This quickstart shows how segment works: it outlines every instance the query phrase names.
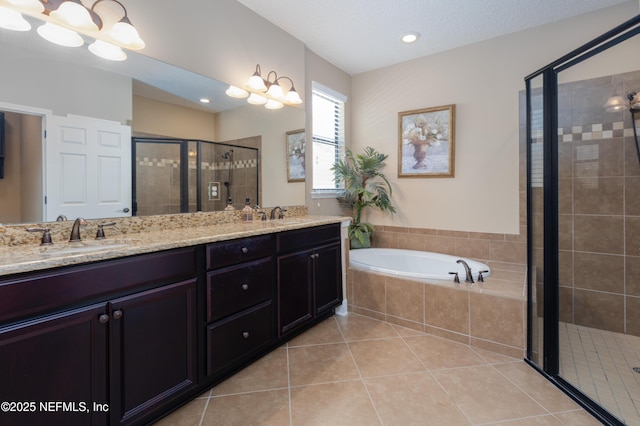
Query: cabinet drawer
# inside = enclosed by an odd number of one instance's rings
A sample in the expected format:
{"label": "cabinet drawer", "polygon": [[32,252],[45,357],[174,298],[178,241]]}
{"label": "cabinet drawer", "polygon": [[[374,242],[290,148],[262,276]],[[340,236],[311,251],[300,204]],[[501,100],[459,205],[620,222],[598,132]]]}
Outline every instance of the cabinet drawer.
{"label": "cabinet drawer", "polygon": [[272,307],[271,302],[266,302],[254,308],[239,316],[230,318],[211,325],[207,327],[207,374],[210,375],[230,366],[235,362],[242,362],[244,358],[270,343],[272,339]]}
{"label": "cabinet drawer", "polygon": [[277,241],[277,252],[287,252],[312,246],[316,246],[331,242],[340,240],[340,223],[289,231],[278,234]]}
{"label": "cabinet drawer", "polygon": [[272,235],[259,236],[221,242],[207,245],[207,270],[214,269],[232,265],[269,256],[273,254]]}
{"label": "cabinet drawer", "polygon": [[208,273],[207,280],[207,321],[209,322],[217,320],[272,298],[274,274],[274,266],[270,257],[261,260],[243,264],[230,268]]}

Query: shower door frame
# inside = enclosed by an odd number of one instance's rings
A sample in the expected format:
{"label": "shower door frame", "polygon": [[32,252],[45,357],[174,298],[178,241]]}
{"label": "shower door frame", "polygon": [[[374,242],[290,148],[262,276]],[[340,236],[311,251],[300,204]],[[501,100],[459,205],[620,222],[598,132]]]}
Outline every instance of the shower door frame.
{"label": "shower door frame", "polygon": [[[526,108],[527,126],[526,130],[527,162],[527,331],[527,362],[605,425],[625,425],[620,420],[559,375],[559,235],[558,222],[559,216],[558,201],[558,74],[563,71],[588,59],[640,33],[640,14],[544,67],[525,77],[526,91]],[[531,122],[531,97],[532,93],[531,80],[541,76],[543,81],[543,217],[543,339],[542,366],[533,359],[533,326],[537,327],[537,315],[533,308],[534,285],[533,276],[533,247],[532,182],[531,178],[532,168],[531,143],[532,139]]]}
{"label": "shower door frame", "polygon": [[[185,139],[142,137],[135,136],[131,138],[132,162],[132,216],[137,216],[137,195],[136,186],[137,180],[136,163],[136,143],[152,143],[175,144],[180,145],[180,213],[189,213],[189,169],[188,165],[189,157],[189,143],[196,143],[196,158],[201,159],[201,150],[202,144],[212,144],[232,148],[238,148],[256,151],[256,204],[260,202],[259,198],[260,188],[260,172],[259,149],[257,148],[231,144],[223,142],[208,141],[193,139]],[[196,163],[196,211],[202,211],[202,169],[200,159]]]}

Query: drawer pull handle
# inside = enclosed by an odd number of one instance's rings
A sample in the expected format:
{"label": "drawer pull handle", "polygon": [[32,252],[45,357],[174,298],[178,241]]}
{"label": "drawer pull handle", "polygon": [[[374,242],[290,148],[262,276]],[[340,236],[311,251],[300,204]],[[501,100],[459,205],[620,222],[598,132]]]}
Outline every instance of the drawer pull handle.
{"label": "drawer pull handle", "polygon": [[249,288],[248,284],[244,283],[246,284],[242,284],[241,288],[243,289],[241,290],[247,291]]}
{"label": "drawer pull handle", "polygon": [[99,316],[99,323],[104,324],[108,322],[109,320],[109,316],[107,314],[103,314]]}
{"label": "drawer pull handle", "polygon": [[115,319],[119,319],[123,316],[123,312],[121,310],[117,310],[113,312],[113,318]]}
{"label": "drawer pull handle", "polygon": [[242,247],[241,251],[242,251],[243,254],[247,254],[249,251],[247,247]]}
{"label": "drawer pull handle", "polygon": [[249,332],[246,331],[242,333],[242,335],[244,339],[248,339],[249,337]]}

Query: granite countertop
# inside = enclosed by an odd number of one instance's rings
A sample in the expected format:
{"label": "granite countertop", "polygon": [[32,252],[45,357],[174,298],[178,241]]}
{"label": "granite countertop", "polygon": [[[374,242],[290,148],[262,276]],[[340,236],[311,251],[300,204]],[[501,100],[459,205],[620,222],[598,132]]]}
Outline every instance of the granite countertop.
{"label": "granite countertop", "polygon": [[51,246],[26,245],[10,246],[0,246],[0,276],[47,269],[70,265],[75,265],[110,259],[208,243],[285,231],[347,221],[350,217],[309,215],[283,219],[279,220],[225,223],[206,226],[185,227],[115,235],[104,240],[96,240],[84,237],[83,241],[78,243],[58,242]]}

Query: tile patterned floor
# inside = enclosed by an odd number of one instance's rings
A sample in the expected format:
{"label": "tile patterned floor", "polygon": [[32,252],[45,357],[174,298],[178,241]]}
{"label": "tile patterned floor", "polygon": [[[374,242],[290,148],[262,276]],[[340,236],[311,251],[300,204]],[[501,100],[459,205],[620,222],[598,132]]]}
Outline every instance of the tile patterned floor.
{"label": "tile patterned floor", "polygon": [[160,421],[157,425],[195,426],[204,425],[350,425],[448,425],[599,425],[597,421],[522,361],[354,314],[344,317],[332,317],[277,349]]}
{"label": "tile patterned floor", "polygon": [[606,331],[560,322],[560,375],[628,425],[640,425],[640,374],[633,371],[633,367],[640,367],[640,337]]}

